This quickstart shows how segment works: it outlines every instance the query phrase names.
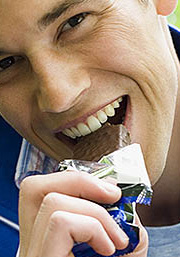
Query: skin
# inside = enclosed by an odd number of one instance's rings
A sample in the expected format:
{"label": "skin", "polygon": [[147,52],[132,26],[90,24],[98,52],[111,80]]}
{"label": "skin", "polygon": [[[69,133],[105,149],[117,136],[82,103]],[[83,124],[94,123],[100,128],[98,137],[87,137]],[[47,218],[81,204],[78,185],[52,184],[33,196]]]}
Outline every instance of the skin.
{"label": "skin", "polygon": [[[128,0],[124,1],[110,0],[91,1],[77,5],[47,27],[37,25],[37,21],[57,4],[56,0],[37,1],[17,0],[19,1],[1,0],[0,7],[0,48],[4,49],[1,55],[0,60],[10,56],[18,56],[16,64],[6,70],[0,72],[0,111],[3,116],[22,136],[57,160],[67,158],[71,155],[71,149],[55,137],[53,131],[61,127],[66,127],[73,120],[82,120],[91,110],[97,110],[121,96],[127,94],[130,99],[131,108],[126,124],[131,133],[133,142],[141,143],[148,172],[153,185],[157,182],[158,188],[161,194],[161,202],[165,202],[168,196],[164,194],[169,185],[169,178],[173,168],[172,186],[178,190],[179,157],[178,139],[180,113],[178,85],[179,81],[179,63],[164,19],[158,15],[168,15],[175,7],[176,1],[163,0],[147,1]],[[82,195],[84,199],[100,202],[115,202],[120,196],[120,192],[115,194],[113,190],[109,195],[102,190],[93,196],[94,189],[100,182],[95,181],[91,178],[81,179],[73,174],[69,180],[68,174],[59,175],[49,176],[45,182],[41,177],[26,179],[23,183],[20,192],[21,256],[54,256],[59,255],[59,248],[53,249],[57,238],[67,236],[63,246],[62,256],[71,256],[72,239],[90,242],[100,254],[112,254],[114,247],[122,247],[128,243],[123,241],[122,230],[118,240],[112,224],[113,220],[104,213],[99,217],[96,205],[82,199],[78,199]],[[89,234],[95,218],[97,235],[105,234],[101,243],[108,246],[102,253],[98,241],[94,234],[90,234],[90,238],[78,238],[79,234],[75,228],[81,218],[83,214],[84,224],[81,229]],[[155,197],[154,204],[148,212],[139,210],[145,223],[153,225],[152,213],[160,213],[158,197]],[[90,13],[76,29],[72,30],[67,25],[68,18],[83,12]],[[137,249],[131,256],[146,256],[147,246],[147,236],[141,225],[141,241]],[[172,217],[178,216],[176,208],[180,192],[176,190],[175,197],[167,201],[166,207],[172,205]],[[80,206],[88,210],[86,215],[72,205],[73,197],[81,201]],[[72,183],[73,191],[67,193],[67,183]],[[41,231],[38,240],[34,241],[37,231]],[[64,224],[64,228],[60,231],[55,228]],[[169,216],[164,214],[166,225]],[[161,214],[156,223],[160,225]],[[36,243],[32,254],[29,251]],[[69,215],[75,215],[72,222]],[[179,222],[176,218],[169,222]],[[91,186],[83,188],[91,182]],[[163,177],[159,180],[164,169]],[[79,188],[78,192],[74,188]],[[68,215],[63,214],[68,211]]]}
{"label": "skin", "polygon": [[[121,195],[120,189],[113,185],[102,181],[85,174],[81,174],[74,172],[67,172],[44,176],[42,181],[41,176],[34,177],[30,177],[24,180],[21,185],[20,198],[20,221],[21,227],[20,256],[44,256],[42,257],[68,256],[72,255],[71,251],[74,241],[82,242],[86,242],[92,246],[98,253],[107,256],[112,255],[116,249],[122,249],[126,247],[128,243],[128,238],[124,233],[117,225],[104,208],[87,200],[102,203],[112,203],[118,200]],[[136,223],[140,228],[140,233],[141,241],[135,251],[130,256],[134,257],[138,256],[142,257],[146,256],[148,241],[146,232],[137,217]]]}
{"label": "skin", "polygon": [[[132,135],[132,141],[140,143],[142,147],[148,171],[153,184],[157,181],[164,167],[172,130],[177,90],[177,72],[161,28],[154,4],[150,2],[147,6],[136,1],[128,1],[120,3],[116,1],[100,1],[96,8],[92,9],[90,3],[76,8],[69,14],[61,18],[46,28],[39,31],[36,23],[44,13],[55,5],[56,1],[46,1],[43,7],[36,2],[36,9],[32,16],[31,11],[34,5],[30,4],[26,7],[27,1],[19,1],[9,9],[10,1],[2,1],[1,16],[2,24],[0,45],[5,48],[7,53],[4,58],[10,55],[23,56],[14,66],[2,72],[1,79],[1,98],[0,109],[3,116],[28,140],[56,159],[70,157],[70,149],[64,144],[54,137],[54,130],[67,125],[71,120],[81,119],[92,110],[96,110],[125,94],[129,95],[131,103],[131,110],[126,124]],[[77,31],[67,30],[57,35],[58,26],[74,15],[83,11],[94,13],[86,17]],[[133,18],[131,12],[137,12]],[[100,47],[106,42],[106,47]],[[118,32],[114,34],[114,27]],[[7,15],[12,18],[7,20]],[[13,13],[15,7],[17,12]]]}

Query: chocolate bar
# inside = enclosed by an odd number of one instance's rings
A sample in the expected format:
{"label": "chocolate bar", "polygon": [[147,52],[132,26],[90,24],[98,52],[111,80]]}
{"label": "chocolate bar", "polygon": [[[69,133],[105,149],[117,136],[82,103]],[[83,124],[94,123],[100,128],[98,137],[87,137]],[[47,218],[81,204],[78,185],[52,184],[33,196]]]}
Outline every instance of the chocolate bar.
{"label": "chocolate bar", "polygon": [[[96,134],[92,134],[85,138],[80,142],[76,157],[84,160],[65,160],[59,164],[59,171],[70,170],[87,172],[101,179],[110,177],[117,180],[117,185],[122,189],[122,196],[120,200],[113,204],[103,204],[102,206],[107,209],[107,210],[113,218],[129,237],[129,244],[125,249],[116,251],[111,257],[115,257],[133,252],[139,242],[139,229],[135,223],[135,204],[138,203],[147,205],[150,205],[152,195],[152,191],[149,179],[144,162],[143,155],[139,144],[130,144],[130,135],[126,128],[122,125],[117,125],[113,126],[107,124],[102,131]],[[98,254],[86,243],[75,243],[73,250],[74,257],[103,257]],[[98,162],[91,162],[93,160],[98,160]],[[83,161],[86,160],[92,160],[90,161]]]}
{"label": "chocolate bar", "polygon": [[91,161],[99,161],[103,156],[113,152],[116,150],[121,149],[121,148],[130,144],[130,134],[126,128],[122,125],[112,125],[108,123],[107,122],[104,126],[95,132],[91,134],[81,138],[79,140],[73,147],[73,159]]}

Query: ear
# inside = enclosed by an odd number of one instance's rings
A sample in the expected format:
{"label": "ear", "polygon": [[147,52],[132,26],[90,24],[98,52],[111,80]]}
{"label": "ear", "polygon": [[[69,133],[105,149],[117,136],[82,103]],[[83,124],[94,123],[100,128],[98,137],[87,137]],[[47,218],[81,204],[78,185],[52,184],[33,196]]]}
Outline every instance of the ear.
{"label": "ear", "polygon": [[178,2],[178,0],[154,0],[155,5],[157,10],[157,13],[160,15],[167,16],[172,13],[174,9],[175,9]]}

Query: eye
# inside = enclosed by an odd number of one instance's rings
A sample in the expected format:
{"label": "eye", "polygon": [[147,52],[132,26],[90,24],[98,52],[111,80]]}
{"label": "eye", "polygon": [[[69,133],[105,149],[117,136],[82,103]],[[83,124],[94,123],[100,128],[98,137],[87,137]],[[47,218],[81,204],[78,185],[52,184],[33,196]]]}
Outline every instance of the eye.
{"label": "eye", "polygon": [[11,66],[15,65],[18,61],[22,59],[22,57],[18,56],[12,56],[5,58],[1,60],[0,61],[0,72],[5,71],[5,70],[10,68]]}
{"label": "eye", "polygon": [[73,28],[77,26],[85,19],[88,14],[89,13],[83,12],[85,13],[81,13],[74,16],[67,20],[61,31],[62,32],[64,32]]}

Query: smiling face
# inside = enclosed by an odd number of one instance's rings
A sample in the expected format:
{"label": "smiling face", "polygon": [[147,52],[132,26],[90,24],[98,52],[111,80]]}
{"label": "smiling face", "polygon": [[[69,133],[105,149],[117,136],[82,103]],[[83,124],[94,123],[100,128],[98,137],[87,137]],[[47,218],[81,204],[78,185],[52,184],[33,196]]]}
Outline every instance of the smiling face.
{"label": "smiling face", "polygon": [[86,135],[100,128],[102,124],[106,122],[108,116],[114,116],[114,107],[119,107],[119,102],[127,100],[125,125],[130,131],[132,138],[132,142],[137,142],[141,144],[149,174],[153,183],[157,180],[163,169],[167,154],[173,121],[177,88],[177,76],[174,62],[166,42],[157,13],[156,7],[152,1],[145,2],[134,0],[98,0],[61,1],[53,0],[35,1],[19,0],[15,1],[7,0],[1,0],[0,7],[0,112],[19,133],[48,154],[57,159],[71,158],[72,150],[62,138],[63,133],[73,138]]}

